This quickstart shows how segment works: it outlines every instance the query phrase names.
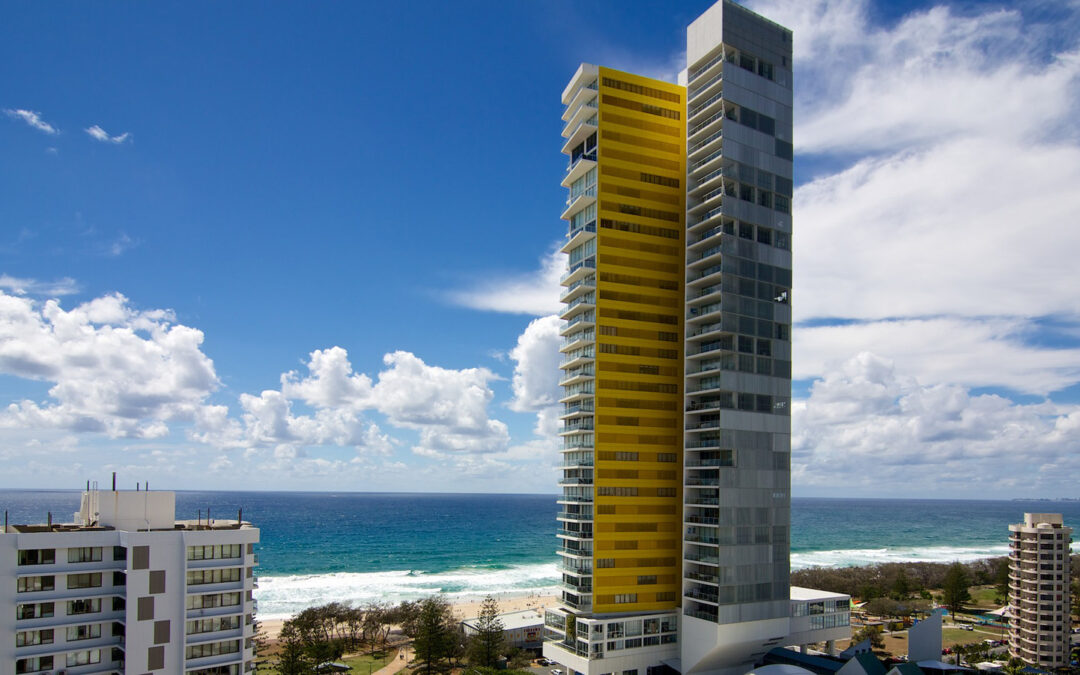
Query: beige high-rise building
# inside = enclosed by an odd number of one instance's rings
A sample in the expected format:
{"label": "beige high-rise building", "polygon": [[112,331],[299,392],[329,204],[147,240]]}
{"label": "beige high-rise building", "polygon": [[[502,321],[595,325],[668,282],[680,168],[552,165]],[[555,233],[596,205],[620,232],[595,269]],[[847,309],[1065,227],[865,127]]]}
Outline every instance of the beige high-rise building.
{"label": "beige high-rise building", "polygon": [[1072,529],[1064,526],[1062,514],[1025,513],[1024,522],[1010,525],[1010,558],[1009,599],[1011,611],[1009,653],[1031,665],[1048,669],[1067,667],[1069,663],[1071,622],[1070,615],[1070,550]]}

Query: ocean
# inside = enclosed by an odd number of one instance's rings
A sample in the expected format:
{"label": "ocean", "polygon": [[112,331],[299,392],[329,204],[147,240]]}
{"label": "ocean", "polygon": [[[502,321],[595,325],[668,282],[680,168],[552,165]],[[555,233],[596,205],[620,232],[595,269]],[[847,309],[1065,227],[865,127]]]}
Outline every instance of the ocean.
{"label": "ocean", "polygon": [[[306,607],[331,601],[392,603],[442,592],[452,599],[503,593],[553,594],[560,575],[556,570],[556,495],[239,492],[177,492],[177,518],[193,518],[209,509],[214,518],[236,518],[237,510],[261,529],[259,587],[256,593],[262,618],[284,618]],[[854,499],[795,498],[792,503],[792,567],[860,565],[896,561],[964,561],[1007,554],[1007,524],[1021,521],[1024,512],[1063,512],[1067,524],[1080,524],[1080,502]],[[0,509],[7,511],[11,523],[45,522],[49,511],[57,521],[69,521],[79,502],[79,492],[0,490]]]}

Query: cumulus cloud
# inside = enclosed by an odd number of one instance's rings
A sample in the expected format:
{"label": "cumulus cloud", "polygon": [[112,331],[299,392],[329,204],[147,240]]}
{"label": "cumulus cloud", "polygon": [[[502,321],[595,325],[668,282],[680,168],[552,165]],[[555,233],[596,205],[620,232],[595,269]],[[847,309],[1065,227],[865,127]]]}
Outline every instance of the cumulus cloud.
{"label": "cumulus cloud", "polygon": [[[384,355],[385,368],[377,374],[377,382],[367,375],[354,371],[346,350],[337,346],[312,352],[306,365],[307,375],[292,370],[281,376],[281,388],[238,397],[243,413],[241,423],[214,409],[203,418],[201,440],[225,447],[273,447],[286,456],[296,456],[297,448],[319,445],[349,446],[387,455],[397,441],[362,416],[367,411],[379,412],[394,427],[418,431],[419,441],[413,449],[416,454],[441,458],[447,453],[486,453],[504,451],[510,439],[506,423],[489,418],[486,410],[494,395],[488,383],[496,378],[495,374],[484,368],[448,369],[429,365],[412,353],[399,351]],[[297,403],[314,410],[311,414],[296,411]]]}
{"label": "cumulus cloud", "polygon": [[117,144],[121,144],[130,138],[131,134],[128,132],[124,132],[118,135],[110,136],[101,126],[94,125],[84,130],[87,134],[97,141]]}
{"label": "cumulus cloud", "polygon": [[4,113],[10,117],[16,119],[20,119],[33,128],[50,135],[55,135],[59,133],[59,129],[48,123],[43,120],[40,113],[24,109],[4,109]]}
{"label": "cumulus cloud", "polygon": [[448,298],[457,304],[473,309],[541,316],[558,312],[561,306],[559,300],[561,290],[560,279],[566,267],[566,256],[556,248],[542,259],[540,269],[529,273],[507,276],[493,274],[465,289],[448,292]]}
{"label": "cumulus cloud", "polygon": [[1074,472],[1080,465],[1070,451],[1080,440],[1080,406],[1060,406],[1048,401],[1024,405],[998,395],[974,395],[965,387],[947,384],[925,385],[914,378],[898,374],[892,362],[865,351],[834,368],[812,386],[809,399],[793,404],[793,483],[805,489],[843,485],[848,494],[877,494],[881,487],[902,479],[913,495],[974,495],[999,497],[1072,494]]}
{"label": "cumulus cloud", "polygon": [[559,334],[562,324],[557,315],[549,315],[531,321],[518,339],[516,345],[508,354],[515,363],[512,385],[514,397],[510,403],[511,409],[521,412],[535,411],[554,404],[560,396],[558,388],[561,338]]}
{"label": "cumulus cloud", "polygon": [[398,351],[384,356],[384,362],[388,367],[379,374],[373,393],[376,409],[387,416],[393,425],[420,430],[419,449],[429,451],[474,452],[493,452],[505,449],[510,439],[506,423],[488,418],[487,407],[495,395],[487,383],[498,378],[494,373],[484,368],[448,369],[428,365],[410,352]]}
{"label": "cumulus cloud", "polygon": [[194,421],[208,396],[220,385],[212,362],[201,350],[203,332],[177,323],[172,313],[160,310],[136,311],[122,294],[102,296],[65,311],[57,300],[39,302],[0,291],[0,373],[27,379],[52,383],[49,403],[25,400],[10,404],[0,415],[0,425],[7,427],[30,427],[102,432],[113,437],[159,437],[167,434],[169,421]]}

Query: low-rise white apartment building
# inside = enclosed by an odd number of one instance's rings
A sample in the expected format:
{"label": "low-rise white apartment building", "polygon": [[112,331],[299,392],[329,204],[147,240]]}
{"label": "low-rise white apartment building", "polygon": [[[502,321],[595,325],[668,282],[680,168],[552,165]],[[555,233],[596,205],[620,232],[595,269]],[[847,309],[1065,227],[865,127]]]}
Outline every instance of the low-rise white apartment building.
{"label": "low-rise white apartment building", "polygon": [[0,675],[31,673],[185,673],[189,675],[235,675],[254,670],[255,605],[253,597],[258,529],[240,520],[175,520],[175,494],[171,491],[85,491],[72,524],[9,525],[6,521],[0,537]]}

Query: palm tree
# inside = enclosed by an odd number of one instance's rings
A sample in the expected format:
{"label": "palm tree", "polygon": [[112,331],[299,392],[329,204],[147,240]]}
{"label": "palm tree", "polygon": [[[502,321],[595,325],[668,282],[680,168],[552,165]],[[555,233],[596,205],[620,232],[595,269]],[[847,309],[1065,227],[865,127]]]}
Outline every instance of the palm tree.
{"label": "palm tree", "polygon": [[1005,666],[1003,666],[1002,670],[1005,675],[1021,675],[1026,665],[1018,657],[1011,657]]}

